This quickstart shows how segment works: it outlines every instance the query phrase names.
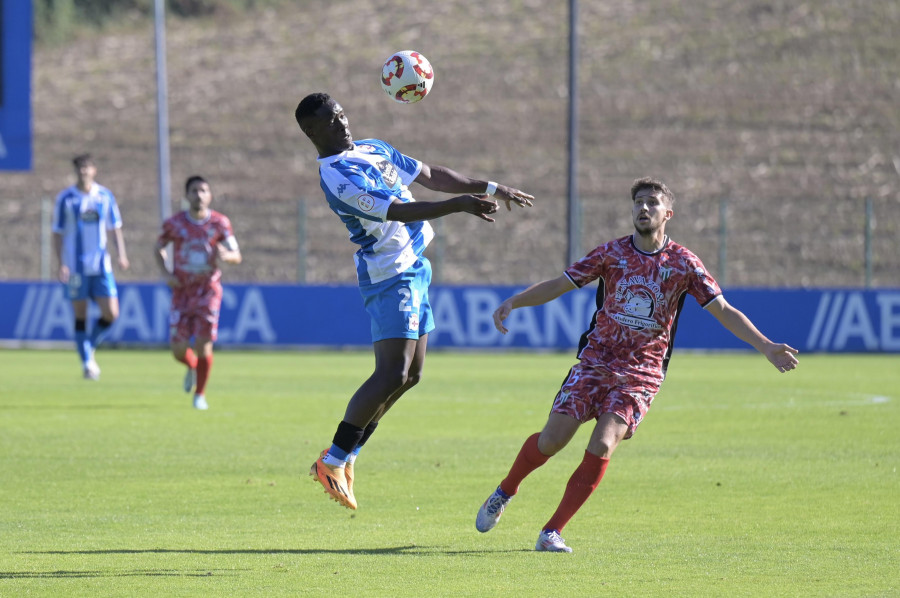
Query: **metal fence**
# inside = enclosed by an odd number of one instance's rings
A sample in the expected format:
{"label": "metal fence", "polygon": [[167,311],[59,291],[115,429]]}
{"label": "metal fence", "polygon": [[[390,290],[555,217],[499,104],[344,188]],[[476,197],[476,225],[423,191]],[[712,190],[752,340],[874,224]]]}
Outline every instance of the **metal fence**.
{"label": "metal fence", "polygon": [[[231,199],[228,212],[244,212],[231,216],[250,270],[243,268],[228,273],[231,280],[253,280],[262,282],[329,283],[353,283],[352,254],[355,248],[347,241],[345,229],[321,201],[294,200],[282,203],[270,219],[280,227],[279,240],[275,245],[259,220],[247,228],[250,212],[238,208],[243,202]],[[565,268],[565,233],[514,231],[516,238],[461,243],[471,219],[449,219],[433,221],[437,236],[427,253],[434,265],[435,281],[447,284],[483,282],[502,284],[529,282]],[[887,201],[864,200],[863,218],[847,224],[838,232],[819,222],[799,222],[796,227],[821,228],[821,234],[831,236],[821,242],[841,249],[835,253],[847,271],[837,285],[824,276],[821,265],[810,264],[800,284],[776,283],[762,286],[851,286],[855,287],[896,286],[900,280],[894,273],[900,272],[900,235],[886,214],[892,208]],[[720,198],[712,205],[695,207],[698,213],[715,214],[704,221],[693,214],[693,229],[687,228],[674,235],[678,241],[698,251],[722,285],[757,286],[734,274],[750,254],[761,263],[767,261],[765,253],[800,252],[823,253],[776,234],[748,230],[734,199]],[[5,278],[28,279],[38,275],[43,281],[54,278],[55,257],[52,253],[51,198],[40,199],[40,236],[20,234],[11,251],[20,250],[25,255],[40,255],[38,273],[30,268],[5,273]],[[148,263],[154,235],[144,225],[138,232],[126,222],[126,236],[132,264]],[[466,266],[480,243],[491,256],[474,275]],[[605,224],[610,231],[603,240],[620,236],[629,224],[619,213],[617,222]],[[156,278],[155,267],[135,267],[128,277],[144,281]],[[588,251],[601,233],[593,228],[582,233]],[[758,270],[766,266],[757,264],[750,269]],[[19,247],[35,243],[40,247]]]}

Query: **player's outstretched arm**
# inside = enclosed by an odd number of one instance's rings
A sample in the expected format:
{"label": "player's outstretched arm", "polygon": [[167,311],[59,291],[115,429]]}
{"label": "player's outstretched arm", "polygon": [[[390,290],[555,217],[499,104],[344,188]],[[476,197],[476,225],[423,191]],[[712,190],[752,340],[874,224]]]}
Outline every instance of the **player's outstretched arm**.
{"label": "player's outstretched arm", "polygon": [[496,202],[477,195],[462,195],[445,200],[432,202],[420,201],[405,203],[395,199],[389,207],[386,215],[388,220],[404,222],[412,222],[436,219],[454,213],[469,213],[489,222],[494,222],[493,218],[487,215],[496,213],[498,206]]}
{"label": "player's outstretched arm", "polygon": [[550,302],[567,292],[577,288],[571,280],[565,274],[557,278],[543,281],[535,284],[505,300],[492,314],[496,329],[505,335],[509,330],[502,323],[515,308],[540,305]]}
{"label": "player's outstretched arm", "polygon": [[796,357],[797,350],[784,343],[774,343],[764,336],[742,312],[733,307],[720,295],[711,303],[705,307],[722,325],[736,336],[751,345],[761,353],[782,373],[795,369],[799,363]]}
{"label": "player's outstretched arm", "polygon": [[[414,181],[431,190],[449,193],[463,193],[485,195],[488,187],[488,182],[467,177],[447,167],[423,164],[419,176]],[[511,210],[511,202],[521,207],[529,207],[533,205],[534,197],[517,189],[498,183],[496,190],[493,194],[495,198],[505,202],[507,209]]]}

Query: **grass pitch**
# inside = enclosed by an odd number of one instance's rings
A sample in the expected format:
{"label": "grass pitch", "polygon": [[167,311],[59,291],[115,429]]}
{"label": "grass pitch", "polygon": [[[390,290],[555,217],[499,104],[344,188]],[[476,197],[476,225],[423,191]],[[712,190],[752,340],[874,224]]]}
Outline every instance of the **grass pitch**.
{"label": "grass pitch", "polygon": [[580,460],[589,432],[586,426],[564,451],[528,478],[496,529],[485,535],[473,529],[476,510],[506,472],[525,437],[543,426],[551,400],[574,358],[561,354],[457,354],[432,352],[424,379],[385,419],[356,464],[359,511],[352,513],[331,502],[307,475],[310,463],[329,442],[350,394],[370,372],[374,360],[368,352],[217,353],[208,393],[210,412],[195,412],[180,387],[183,370],[163,351],[100,351],[101,382],[82,381],[74,351],[0,351],[0,505],[0,596],[654,596],[900,596],[900,479],[900,365],[896,356],[802,356],[799,370],[781,376],[757,354],[676,354],[666,383],[636,437],[620,446],[599,489],[562,533],[575,553],[566,555],[533,552],[538,530],[554,511],[569,476]]}

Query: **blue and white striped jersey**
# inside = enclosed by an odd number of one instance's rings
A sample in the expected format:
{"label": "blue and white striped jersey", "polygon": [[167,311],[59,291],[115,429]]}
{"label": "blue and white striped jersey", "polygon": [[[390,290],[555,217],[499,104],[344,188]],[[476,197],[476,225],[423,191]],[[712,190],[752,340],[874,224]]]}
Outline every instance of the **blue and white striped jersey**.
{"label": "blue and white striped jersey", "polygon": [[421,171],[422,162],[404,155],[385,142],[377,139],[366,139],[355,143],[352,150],[318,160],[322,188],[330,207],[341,219],[347,227],[351,241],[359,246],[355,256],[358,280],[361,286],[377,283],[393,277],[407,270],[422,254],[434,235],[431,225],[426,221],[406,223],[386,220],[388,208],[395,198],[405,203],[415,201],[408,188]]}
{"label": "blue and white striped jersey", "polygon": [[74,185],[64,190],[57,196],[53,214],[52,231],[63,235],[62,261],[72,273],[89,276],[112,272],[111,260],[107,250],[107,231],[122,227],[122,219],[114,196],[110,190],[94,182],[89,192],[84,193]]}

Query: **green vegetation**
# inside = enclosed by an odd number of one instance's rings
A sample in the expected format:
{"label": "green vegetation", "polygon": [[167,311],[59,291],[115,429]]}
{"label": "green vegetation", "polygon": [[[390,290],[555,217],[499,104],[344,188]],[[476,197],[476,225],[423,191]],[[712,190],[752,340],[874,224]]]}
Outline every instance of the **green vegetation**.
{"label": "green vegetation", "polygon": [[526,435],[539,429],[572,356],[559,354],[431,354],[424,381],[387,417],[357,463],[359,511],[353,514],[332,502],[305,476],[310,463],[328,443],[350,393],[373,365],[370,353],[218,353],[208,394],[211,410],[196,413],[180,389],[182,369],[163,351],[100,351],[101,382],[85,382],[72,351],[3,351],[0,379],[0,444],[3,484],[0,488],[0,595],[5,596],[548,596],[886,596],[900,593],[897,430],[900,426],[900,379],[895,356],[801,356],[801,369],[779,376],[760,356],[740,354],[675,354],[669,378],[637,435],[620,448],[601,487],[563,533],[574,555],[537,554],[532,549],[538,530],[551,513],[587,441],[585,428],[567,449],[527,479],[497,529],[483,536],[474,530],[475,511],[505,473]]}

